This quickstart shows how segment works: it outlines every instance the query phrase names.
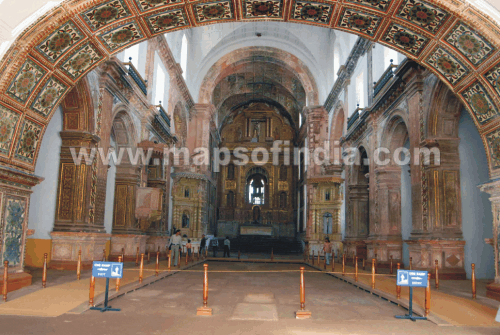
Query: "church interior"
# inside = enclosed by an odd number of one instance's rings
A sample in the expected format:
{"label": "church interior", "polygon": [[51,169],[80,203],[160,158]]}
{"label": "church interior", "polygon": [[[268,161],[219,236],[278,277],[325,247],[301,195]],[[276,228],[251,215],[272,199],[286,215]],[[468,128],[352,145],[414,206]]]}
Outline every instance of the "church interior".
{"label": "church interior", "polygon": [[[92,322],[106,334],[105,317],[89,312],[89,278],[92,294],[103,298],[104,282],[94,283],[93,263],[104,261],[123,263],[124,278],[112,286],[112,302],[124,310],[116,330],[130,321],[149,324],[120,333],[159,334],[227,326],[226,333],[322,334],[336,329],[339,334],[434,333],[499,334],[500,307],[500,4],[490,0],[224,0],[202,1],[166,0],[28,0],[24,9],[14,0],[0,1],[0,238],[1,272],[0,333],[24,334],[29,331],[23,321],[39,322],[41,333],[72,331],[64,318],[83,328]],[[428,272],[428,289],[435,305],[427,308],[427,291],[415,289],[416,310],[432,322],[393,321],[395,313],[405,314],[408,291],[396,285],[396,269]],[[294,290],[294,307],[299,306],[299,263],[305,266],[300,285],[301,312],[303,287],[311,294],[311,319],[303,326],[293,324],[285,284]],[[207,309],[203,264],[208,264],[213,320],[185,316],[188,304],[194,315],[202,300]],[[180,232],[180,259],[171,255]],[[156,315],[156,307],[166,322],[144,321]],[[277,328],[259,323],[270,315]],[[157,297],[182,292],[167,302]],[[124,299],[117,293],[131,287]],[[147,287],[140,290],[144,272]]]}

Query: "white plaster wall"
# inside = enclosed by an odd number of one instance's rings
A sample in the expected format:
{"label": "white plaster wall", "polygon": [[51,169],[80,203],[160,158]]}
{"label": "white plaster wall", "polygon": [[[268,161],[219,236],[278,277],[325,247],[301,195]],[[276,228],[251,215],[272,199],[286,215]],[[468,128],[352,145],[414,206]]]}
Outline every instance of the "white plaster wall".
{"label": "white plaster wall", "polygon": [[57,108],[49,123],[41,144],[39,153],[39,157],[43,157],[43,159],[38,159],[35,169],[35,175],[46,178],[45,180],[33,188],[33,193],[31,197],[29,210],[28,229],[35,229],[35,234],[27,238],[40,239],[50,239],[50,233],[53,228],[55,218],[57,195],[58,180],[60,156],[60,150],[62,142],[61,138],[59,134],[63,127],[63,118],[61,108]]}
{"label": "white plaster wall", "polygon": [[466,242],[465,249],[465,269],[467,274],[467,278],[471,278],[471,263],[475,263],[477,278],[494,278],[494,257],[493,248],[489,245],[485,244],[484,239],[493,237],[492,224],[493,220],[489,195],[480,191],[477,186],[481,184],[489,181],[488,167],[485,150],[480,136],[468,112],[464,110],[461,115],[459,125],[459,134],[460,142],[459,146],[461,190],[463,235]]}

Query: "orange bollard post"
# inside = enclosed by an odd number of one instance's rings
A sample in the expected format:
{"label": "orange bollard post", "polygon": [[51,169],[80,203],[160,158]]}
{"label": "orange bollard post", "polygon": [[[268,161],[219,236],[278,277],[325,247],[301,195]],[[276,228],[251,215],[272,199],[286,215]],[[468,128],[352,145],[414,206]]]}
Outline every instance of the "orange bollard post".
{"label": "orange bollard post", "polygon": [[142,283],[143,279],[143,275],[144,261],[144,253],[141,253],[140,267],[139,270],[139,283]]}
{"label": "orange bollard post", "polygon": [[319,268],[321,264],[320,263],[320,251],[318,251],[317,260],[318,266]]}
{"label": "orange bollard post", "polygon": [[136,254],[136,260],[135,265],[138,266],[139,266],[139,247],[137,247]]}
{"label": "orange bollard post", "polygon": [[[116,292],[118,292],[120,288],[120,282],[121,282],[120,278],[117,278],[116,281]],[[121,263],[123,259],[122,258],[120,255],[118,258],[118,262],[120,262]]]}
{"label": "orange bollard post", "polygon": [[6,302],[7,300],[8,282],[8,266],[9,262],[7,261],[8,260],[4,261],[4,266],[3,285],[3,301]]}
{"label": "orange bollard post", "polygon": [[355,280],[357,283],[358,279],[358,258],[356,255],[355,260]]}
{"label": "orange bollard post", "polygon": [[81,272],[81,247],[78,254],[77,271],[77,279],[80,280]]}
{"label": "orange bollard post", "polygon": [[393,257],[391,254],[390,259],[390,274],[393,274]]}
{"label": "orange bollard post", "polygon": [[307,262],[311,261],[310,260],[310,256],[311,256],[309,247],[308,245],[306,249],[307,257]]}
{"label": "orange bollard post", "polygon": [[238,260],[240,260],[241,255],[240,248],[238,251]]}
{"label": "orange bollard post", "polygon": [[409,260],[409,270],[412,270],[412,257],[410,257]]}
{"label": "orange bollard post", "polygon": [[185,261],[185,265],[188,265],[189,257],[188,251],[186,248]]}
{"label": "orange bollard post", "polygon": [[107,250],[103,249],[103,256],[102,261],[105,262],[106,260],[106,251]]}
{"label": "orange bollard post", "polygon": [[376,261],[374,257],[372,260],[372,272],[371,285],[372,289],[375,289],[375,261]]}
{"label": "orange bollard post", "polygon": [[472,298],[475,299],[476,299],[476,282],[475,269],[475,265],[473,262],[471,265],[472,271],[471,275],[472,289]]}
{"label": "orange bollard post", "polygon": [[208,264],[204,264],[204,269],[203,290],[203,306],[198,308],[197,311],[197,315],[207,316],[211,316],[212,314],[212,308],[208,308]]}
{"label": "orange bollard post", "polygon": [[364,271],[366,267],[365,266],[365,259],[363,258],[362,263],[362,267]]}
{"label": "orange bollard post", "polygon": [[313,249],[312,254],[312,265],[314,265],[315,254]]}
{"label": "orange bollard post", "polygon": [[150,264],[151,253],[152,252],[148,251],[147,258],[147,263]]}
{"label": "orange bollard post", "polygon": [[332,272],[336,271],[335,270],[335,254],[333,250],[332,251]]}
{"label": "orange bollard post", "polygon": [[431,275],[429,272],[427,282],[427,286],[425,290],[425,316],[428,316],[430,312],[430,308],[431,306],[430,302],[431,296],[430,281]]}
{"label": "orange bollard post", "polygon": [[[401,286],[399,286],[396,284],[396,291],[397,299],[400,299],[401,295]],[[401,269],[400,268],[400,263],[397,263],[397,270]],[[396,279],[396,283],[397,283],[397,277]]]}
{"label": "orange bollard post", "polygon": [[168,269],[170,272],[171,268],[171,252],[172,254],[171,250],[169,250],[168,257]]}
{"label": "orange bollard post", "polygon": [[439,289],[439,275],[438,264],[438,260],[435,260],[435,288],[438,289]]}
{"label": "orange bollard post", "polygon": [[46,252],[44,255],[43,271],[42,278],[42,287],[45,288],[46,288],[47,274],[47,261],[48,255]]}
{"label": "orange bollard post", "polygon": [[343,254],[342,263],[342,276],[345,276],[345,254]]}
{"label": "orange bollard post", "polygon": [[94,302],[95,286],[95,277],[93,276],[91,276],[90,281],[89,298],[89,306],[93,307],[94,306]]}
{"label": "orange bollard post", "polygon": [[324,270],[326,270],[326,252],[324,252]]}
{"label": "orange bollard post", "polygon": [[156,262],[155,275],[158,276],[159,276],[159,266],[160,252],[157,252]]}
{"label": "orange bollard post", "polygon": [[305,288],[304,273],[305,267],[300,267],[300,283],[299,287],[300,291],[300,310],[296,312],[296,319],[307,319],[311,317],[311,312],[306,310],[305,307]]}

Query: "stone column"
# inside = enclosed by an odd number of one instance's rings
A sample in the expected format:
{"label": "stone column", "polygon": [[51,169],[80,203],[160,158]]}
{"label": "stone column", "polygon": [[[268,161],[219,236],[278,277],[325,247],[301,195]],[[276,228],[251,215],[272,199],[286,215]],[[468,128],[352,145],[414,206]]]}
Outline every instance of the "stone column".
{"label": "stone column", "polygon": [[102,258],[102,251],[110,237],[105,233],[103,220],[95,220],[95,195],[98,176],[97,168],[98,158],[87,162],[83,158],[80,164],[74,161],[70,149],[73,148],[77,155],[81,147],[87,151],[89,155],[99,141],[99,136],[83,131],[61,131],[62,143],[59,168],[59,184],[58,188],[56,214],[53,231],[51,235],[52,239],[51,268],[66,269],[76,268],[79,250],[82,249],[82,259],[84,268],[90,267],[93,260]]}
{"label": "stone column", "polygon": [[490,194],[490,200],[492,205],[493,223],[492,239],[486,239],[485,242],[494,248],[494,255],[495,277],[494,282],[488,285],[486,293],[487,297],[495,299],[500,301],[500,230],[500,180],[494,180],[479,186],[480,190],[489,194]]}
{"label": "stone column", "polygon": [[379,166],[375,168],[374,175],[375,180],[373,192],[376,194],[377,208],[379,210],[372,212],[378,217],[374,219],[379,223],[377,231],[370,230],[370,235],[366,242],[367,245],[368,259],[376,256],[379,266],[389,266],[390,258],[392,256],[394,262],[398,262],[402,263],[401,215],[401,168],[397,166],[391,166]]}
{"label": "stone column", "polygon": [[[437,259],[440,267],[440,277],[448,279],[466,279],[464,264],[464,250],[465,242],[462,235],[460,183],[460,159],[458,151],[459,139],[455,138],[425,140],[423,149],[432,150],[429,156],[421,155],[426,161],[425,170],[421,172],[427,182],[428,198],[428,212],[426,230],[421,232],[413,231],[408,243],[414,267],[424,269],[432,269]],[[433,152],[440,153],[437,157]],[[412,165],[412,174],[414,169]]]}
{"label": "stone column", "polygon": [[136,192],[140,179],[141,168],[127,163],[123,163],[116,168],[115,190],[112,233],[111,242],[110,259],[115,260],[122,254],[122,249],[124,249],[125,260],[130,261],[135,261],[137,249],[138,246],[140,253],[145,253],[147,236],[140,228],[135,215],[136,199]]}
{"label": "stone column", "polygon": [[[43,179],[32,174],[11,168],[0,167],[0,209],[2,234],[0,234],[0,255],[1,263],[0,270],[3,274],[5,260],[9,261],[9,269],[8,292],[27,286],[31,285],[32,277],[29,273],[24,272],[24,266],[25,250],[28,222],[28,212],[30,200],[30,196],[32,192],[31,188],[40,183]],[[3,284],[3,275],[0,279],[0,288]]]}

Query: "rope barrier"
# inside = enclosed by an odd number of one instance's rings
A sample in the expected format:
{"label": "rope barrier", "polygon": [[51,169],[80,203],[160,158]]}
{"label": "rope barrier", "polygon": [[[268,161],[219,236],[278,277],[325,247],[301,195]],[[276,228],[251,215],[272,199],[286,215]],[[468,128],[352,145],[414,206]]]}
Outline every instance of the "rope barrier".
{"label": "rope barrier", "polygon": [[[275,273],[296,272],[300,272],[300,270],[210,270],[209,273]],[[304,270],[304,273],[327,274],[351,275],[355,275],[355,272],[350,273],[349,271],[344,273],[340,272],[336,272],[316,270]],[[160,270],[159,273],[170,272],[185,272],[202,273],[205,271],[203,270],[174,269],[176,270]],[[380,274],[375,274],[375,276],[397,277],[395,276],[397,275]],[[156,269],[143,269],[142,272],[156,272]],[[370,273],[362,273],[358,272],[358,275],[371,276],[373,275]],[[124,271],[141,271],[138,269],[124,269]]]}

